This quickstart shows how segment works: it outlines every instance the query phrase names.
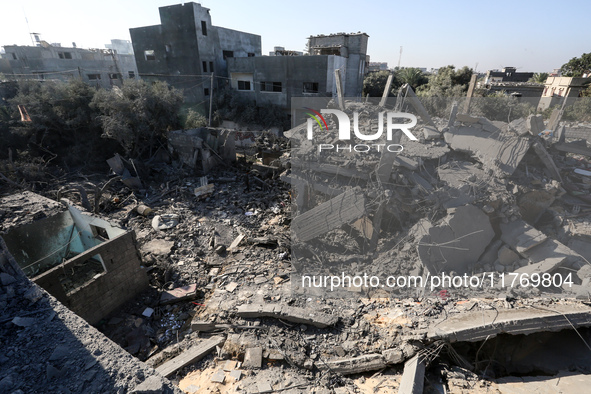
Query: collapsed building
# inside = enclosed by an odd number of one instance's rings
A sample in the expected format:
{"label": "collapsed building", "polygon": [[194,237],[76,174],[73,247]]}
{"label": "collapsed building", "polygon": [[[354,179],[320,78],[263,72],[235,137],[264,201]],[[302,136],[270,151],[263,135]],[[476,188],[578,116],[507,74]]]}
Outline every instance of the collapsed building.
{"label": "collapsed building", "polygon": [[[68,207],[44,200],[38,208],[20,207],[21,195],[0,205],[3,229],[58,229],[52,233],[63,234],[64,225],[42,226],[45,221],[72,221],[69,226],[99,226],[84,233],[95,245],[80,254],[90,257],[127,233],[119,223],[134,232],[141,270],[129,275],[147,275],[150,288],[97,323],[100,333],[69,311],[49,293],[39,290],[19,272],[19,247],[2,248],[1,327],[9,346],[0,350],[0,364],[10,372],[0,382],[0,387],[26,391],[41,387],[78,389],[175,390],[190,393],[217,390],[221,392],[433,392],[503,392],[534,391],[551,385],[564,392],[584,392],[589,383],[588,343],[591,339],[589,299],[589,175],[588,124],[561,122],[559,110],[547,121],[534,115],[509,122],[485,119],[451,102],[445,116],[433,116],[409,90],[381,108],[354,100],[328,103],[327,108],[341,111],[368,135],[379,129],[380,112],[413,113],[419,123],[410,130],[417,140],[395,131],[390,141],[376,140],[365,145],[398,144],[405,148],[394,155],[375,148],[320,150],[313,144],[348,145],[312,122],[313,141],[307,138],[308,124],[305,114],[289,133],[290,142],[269,133],[259,140],[259,151],[273,156],[253,165],[239,155],[236,166],[226,164],[224,134],[206,130],[170,133],[169,146],[174,162],[151,162],[151,173],[140,182],[114,183],[103,191],[104,222],[88,219],[76,205],[77,193]],[[333,293],[326,287],[302,288],[300,276],[339,274],[425,278],[447,276],[485,278],[477,289],[455,283],[408,287],[340,286]],[[70,361],[62,344],[28,340],[45,336],[35,325],[52,330],[54,324],[80,357]],[[549,286],[499,284],[503,278],[550,274]],[[133,178],[126,163],[110,159],[114,172],[127,181]],[[36,362],[14,356],[23,348],[40,359]],[[330,131],[338,127],[337,115],[324,115]],[[189,165],[210,167],[206,181]],[[91,270],[82,280],[105,278]],[[61,267],[67,266],[71,256],[61,255]],[[67,230],[60,243],[72,240]],[[126,361],[119,369],[113,357]],[[119,371],[130,372],[130,378],[120,376]],[[203,163],[203,151],[211,152]]]}
{"label": "collapsed building", "polygon": [[22,225],[11,224],[2,235],[6,247],[25,274],[59,301],[91,324],[95,324],[145,290],[148,284],[147,277],[141,265],[135,244],[134,232],[113,225],[101,218],[86,213],[64,201],[64,205],[32,193],[27,192],[0,200],[3,209],[9,210],[18,209],[22,214],[18,221]]}

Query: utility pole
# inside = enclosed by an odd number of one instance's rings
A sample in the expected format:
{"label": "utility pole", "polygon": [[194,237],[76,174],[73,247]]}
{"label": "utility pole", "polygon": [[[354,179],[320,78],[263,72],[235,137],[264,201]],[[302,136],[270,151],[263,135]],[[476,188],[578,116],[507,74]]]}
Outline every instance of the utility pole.
{"label": "utility pole", "polygon": [[209,115],[208,126],[211,127],[212,113],[213,92],[214,78],[214,72],[212,72],[211,75],[210,90],[209,94],[210,94],[209,113]]}

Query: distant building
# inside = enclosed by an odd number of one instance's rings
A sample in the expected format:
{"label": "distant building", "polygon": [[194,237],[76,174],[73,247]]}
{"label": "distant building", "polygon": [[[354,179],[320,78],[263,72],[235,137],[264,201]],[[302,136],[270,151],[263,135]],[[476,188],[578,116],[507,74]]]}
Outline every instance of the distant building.
{"label": "distant building", "polygon": [[538,106],[538,110],[543,110],[552,106],[562,104],[566,106],[571,105],[576,98],[580,96],[581,92],[588,87],[591,82],[591,78],[561,77],[549,77],[544,84],[545,86]]}
{"label": "distant building", "polygon": [[131,28],[130,33],[137,66],[141,78],[151,80],[162,80],[177,88],[182,89],[187,100],[197,103],[205,101],[210,94],[212,87],[210,81],[211,72],[216,76],[215,81],[221,85],[227,83],[224,77],[228,77],[227,60],[234,58],[261,56],[261,39],[259,35],[242,32],[212,25],[210,10],[195,2],[159,7],[161,25]]}
{"label": "distant building", "polygon": [[273,51],[269,52],[269,56],[303,56],[304,54],[303,52],[299,51],[289,50],[285,50],[285,48],[284,47],[276,46]]}
{"label": "distant building", "polygon": [[331,97],[336,96],[337,88],[335,77],[335,70],[340,69],[344,97],[356,97],[361,96],[366,65],[368,35],[364,33],[345,34],[341,33],[327,36],[315,36],[309,37],[310,56],[271,56],[248,58],[236,58],[228,59],[228,70],[231,80],[231,87],[244,97],[254,100],[260,106],[271,104],[279,105],[286,110],[290,108],[292,97]]}
{"label": "distant building", "polygon": [[7,80],[34,79],[43,80],[59,80],[66,81],[73,78],[81,78],[84,82],[97,86],[108,88],[115,85],[121,85],[123,79],[134,78],[138,75],[133,55],[121,54],[111,49],[85,49],[73,47],[66,47],[58,46],[39,40],[37,46],[29,46],[7,45],[3,47],[5,51],[0,62],[0,70]]}
{"label": "distant building", "polygon": [[115,52],[121,55],[133,55],[133,47],[131,41],[128,40],[112,39],[110,44],[105,44],[105,48],[111,49],[117,51]]}
{"label": "distant building", "polygon": [[506,67],[501,70],[503,71],[489,70],[486,74],[484,84],[488,84],[498,82],[526,82],[533,77],[534,73],[532,72],[517,72],[515,67]]}
{"label": "distant building", "polygon": [[370,62],[368,63],[367,72],[369,72],[388,71],[388,63],[386,62]]}

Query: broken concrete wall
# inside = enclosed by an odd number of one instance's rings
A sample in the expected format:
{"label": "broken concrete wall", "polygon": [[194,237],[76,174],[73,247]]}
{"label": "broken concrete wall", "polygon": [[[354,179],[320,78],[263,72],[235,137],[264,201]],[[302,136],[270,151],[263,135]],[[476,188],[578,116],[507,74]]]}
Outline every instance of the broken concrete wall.
{"label": "broken concrete wall", "polygon": [[80,240],[86,249],[92,248],[105,240],[112,239],[126,232],[125,230],[119,227],[114,226],[107,221],[96,216],[85,213],[70,205],[69,204],[68,210],[76,227],[76,230],[79,234]]}
{"label": "broken concrete wall", "polygon": [[[148,282],[145,271],[141,268],[139,259],[136,249],[134,232],[130,231],[92,248],[40,275],[32,280],[90,323],[94,324],[147,288]],[[70,292],[66,292],[60,281],[63,272],[69,272],[97,254],[103,262],[104,273],[95,275],[91,280]]]}
{"label": "broken concrete wall", "polygon": [[474,156],[488,168],[492,170],[499,175],[506,176],[513,174],[513,173],[529,149],[529,139],[505,135],[501,135],[496,132],[492,132],[474,127],[459,127],[457,128],[450,128],[449,132],[444,133],[445,140],[453,150],[469,153]]}
{"label": "broken concrete wall", "polygon": [[83,252],[85,248],[78,236],[73,219],[69,212],[63,212],[40,221],[31,223],[12,229],[3,237],[12,255],[27,275],[33,276],[52,267],[75,254]]}
{"label": "broken concrete wall", "polygon": [[181,130],[172,131],[168,133],[168,139],[169,151],[172,155],[176,154],[182,163],[194,169],[206,174],[217,164],[222,161],[229,163],[236,160],[235,141],[235,132],[229,130],[225,130],[210,128],[197,128],[199,129]]}

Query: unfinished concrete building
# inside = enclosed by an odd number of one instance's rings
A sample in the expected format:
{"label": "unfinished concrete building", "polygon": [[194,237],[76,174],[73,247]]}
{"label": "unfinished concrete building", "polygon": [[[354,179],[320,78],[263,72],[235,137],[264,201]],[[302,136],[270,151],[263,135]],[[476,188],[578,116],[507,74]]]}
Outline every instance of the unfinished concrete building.
{"label": "unfinished concrete building", "polygon": [[292,97],[337,97],[337,87],[335,71],[339,69],[343,93],[347,97],[357,97],[361,95],[367,59],[367,44],[369,36],[364,33],[345,34],[340,33],[326,36],[322,35],[309,37],[310,56],[272,56],[249,58],[234,58],[228,60],[228,68],[231,79],[231,85],[241,96],[255,101],[258,106],[273,104],[288,110]]}
{"label": "unfinished concrete building", "polygon": [[242,32],[212,25],[210,10],[195,2],[159,7],[161,24],[130,29],[131,36],[138,70],[143,79],[165,81],[176,88],[182,89],[186,99],[198,103],[208,97],[212,89],[210,77],[213,72],[214,76],[227,77],[227,69],[226,60],[230,58],[261,56],[261,39],[259,35]]}
{"label": "unfinished concrete building", "polygon": [[545,86],[538,105],[538,111],[557,105],[567,106],[572,104],[584,89],[588,87],[591,82],[591,78],[561,77],[550,77],[545,81]]}
{"label": "unfinished concrete building", "polygon": [[61,204],[30,192],[4,198],[0,202],[3,208],[22,207],[22,213],[30,212],[19,221],[3,231],[2,237],[9,251],[26,275],[69,308],[90,323],[94,324],[146,289],[148,285],[146,273],[142,268],[135,244],[135,233],[114,225],[96,216],[86,213],[67,203]]}
{"label": "unfinished concrete building", "polygon": [[67,81],[74,78],[80,78],[85,82],[93,86],[108,88],[121,85],[124,79],[137,77],[137,69],[133,55],[119,53],[113,49],[90,49],[76,48],[74,42],[72,47],[63,47],[59,44],[50,44],[44,41],[40,40],[37,46],[4,45],[5,52],[3,58],[4,66],[0,68],[7,79],[24,79],[51,80]]}

